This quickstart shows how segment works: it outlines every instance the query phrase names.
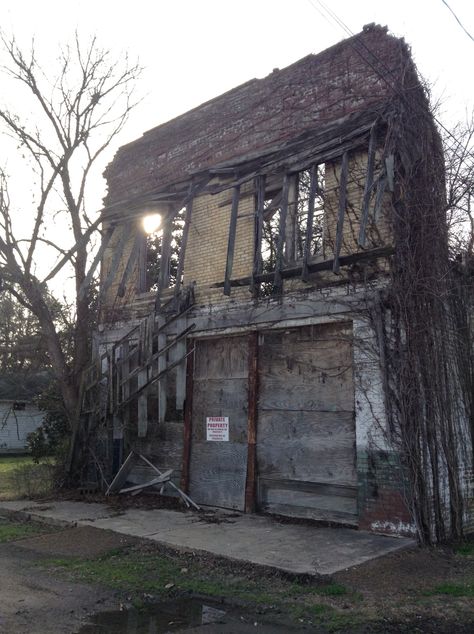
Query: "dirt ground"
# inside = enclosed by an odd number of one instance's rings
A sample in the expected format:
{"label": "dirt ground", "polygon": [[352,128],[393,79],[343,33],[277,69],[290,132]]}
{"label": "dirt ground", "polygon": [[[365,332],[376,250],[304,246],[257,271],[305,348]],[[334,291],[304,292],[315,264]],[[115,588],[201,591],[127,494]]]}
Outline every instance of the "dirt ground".
{"label": "dirt ground", "polygon": [[[117,609],[120,603],[115,593],[100,588],[56,578],[46,571],[35,565],[55,548],[56,539],[60,551],[71,551],[66,542],[61,544],[61,533],[55,533],[8,543],[0,544],[0,633],[5,634],[72,634],[78,630],[90,614],[105,609]],[[107,540],[109,549],[115,541],[119,547],[120,537],[109,538]],[[89,542],[88,546],[96,548],[95,544]]]}
{"label": "dirt ground", "polygon": [[[325,606],[332,610],[330,622],[313,622],[292,617],[293,624],[302,630],[321,633],[368,634],[474,634],[474,550],[471,543],[463,554],[450,547],[402,551],[334,575],[326,589],[314,589],[314,607],[318,610]],[[170,555],[166,550],[146,542],[91,527],[62,528],[44,527],[41,533],[0,544],[0,634],[71,634],[79,632],[132,632],[167,631],[159,629],[128,629],[128,625],[107,629],[81,629],[92,614],[110,610],[120,619],[121,608],[129,606],[131,598],[127,585],[104,587],[94,582],[97,576],[80,582],[70,571],[66,574],[50,563],[52,559],[96,560],[117,551],[117,563]],[[287,605],[301,606],[297,595],[301,591],[305,595],[306,587],[252,567],[241,566],[216,557],[174,554],[175,563],[190,576],[194,567],[203,572],[202,580],[216,583],[226,577],[260,586],[263,592],[272,587],[280,593]],[[257,609],[264,621],[268,616],[276,625],[257,623],[225,624],[173,631],[225,633],[262,632],[285,633],[297,630],[285,624],[288,614],[260,604]],[[237,617],[247,620],[253,608],[240,604]],[[214,586],[208,593],[216,601],[222,600]],[[179,582],[176,578],[176,587],[168,593],[178,598]],[[134,553],[132,558],[121,561],[121,553]],[[142,587],[142,577],[138,576],[138,587]],[[442,585],[447,592],[438,591]]]}

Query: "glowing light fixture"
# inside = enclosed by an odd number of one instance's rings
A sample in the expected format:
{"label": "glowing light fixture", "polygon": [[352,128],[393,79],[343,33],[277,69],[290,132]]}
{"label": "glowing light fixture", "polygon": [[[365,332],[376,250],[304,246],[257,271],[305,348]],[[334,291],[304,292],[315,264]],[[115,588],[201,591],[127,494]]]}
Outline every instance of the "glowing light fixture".
{"label": "glowing light fixture", "polygon": [[147,234],[151,234],[155,233],[160,229],[162,221],[161,214],[150,214],[144,217],[142,221],[144,230]]}

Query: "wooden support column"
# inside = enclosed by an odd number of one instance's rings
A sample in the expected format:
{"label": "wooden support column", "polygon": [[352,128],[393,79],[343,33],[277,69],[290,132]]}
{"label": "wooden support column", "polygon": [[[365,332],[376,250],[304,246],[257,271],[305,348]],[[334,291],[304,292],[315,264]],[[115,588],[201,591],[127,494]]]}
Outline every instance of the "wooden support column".
{"label": "wooden support column", "polygon": [[189,493],[190,467],[191,448],[192,432],[192,419],[193,397],[194,363],[194,352],[193,350],[194,342],[189,340],[187,348],[186,379],[186,395],[184,411],[183,446],[183,453],[181,487],[185,493]]}
{"label": "wooden support column", "polygon": [[120,297],[124,297],[126,288],[126,285],[135,264],[139,258],[140,252],[142,248],[143,235],[138,225],[135,230],[137,231],[133,246],[125,268],[118,288],[117,295]]}
{"label": "wooden support column", "polygon": [[161,302],[161,296],[164,289],[169,287],[170,275],[170,266],[171,244],[173,224],[173,214],[171,208],[167,212],[163,228],[161,246],[160,267],[158,281],[158,287],[155,305],[158,309]]}
{"label": "wooden support column", "polygon": [[[186,369],[187,365],[185,359],[177,366],[176,373],[176,408],[178,412],[183,410],[186,398]],[[175,361],[179,361],[179,359],[184,359],[186,352],[186,337],[183,337],[176,342],[175,347]],[[187,322],[186,316],[181,316],[176,322],[177,336],[185,330]]]}
{"label": "wooden support column", "polygon": [[313,234],[314,209],[315,205],[315,200],[318,184],[317,180],[318,178],[318,165],[312,165],[310,171],[310,187],[308,205],[308,210],[305,237],[305,242],[302,267],[302,272],[301,276],[302,280],[306,282],[308,279],[308,264],[311,253],[311,246]]}
{"label": "wooden support column", "polygon": [[254,297],[258,297],[258,283],[256,282],[256,278],[262,271],[262,260],[261,247],[263,232],[264,206],[265,200],[265,185],[266,179],[265,175],[260,175],[255,180],[255,184],[257,195],[256,205],[257,204],[255,223],[255,237],[254,256],[253,269],[251,283],[251,291]]}
{"label": "wooden support column", "polygon": [[120,261],[123,255],[124,248],[132,233],[133,224],[129,222],[123,226],[121,235],[117,245],[114,249],[114,253],[112,259],[107,275],[100,289],[100,294],[103,301],[106,297],[107,293],[113,281],[116,277]]}
{"label": "wooden support column", "polygon": [[285,232],[286,226],[286,220],[288,205],[289,175],[285,173],[283,181],[281,206],[279,224],[279,232],[277,245],[276,262],[274,277],[274,285],[273,292],[276,294],[280,293],[282,289],[282,280],[281,271],[283,267],[284,259]]}
{"label": "wooden support column", "polygon": [[256,504],[257,460],[256,453],[257,431],[258,399],[258,332],[254,331],[249,335],[249,353],[248,362],[249,366],[248,379],[248,426],[247,424],[248,438],[247,468],[245,494],[245,512],[250,513],[256,511]]}
{"label": "wooden support column", "polygon": [[177,268],[177,276],[174,294],[177,299],[179,295],[181,286],[181,280],[183,275],[184,269],[186,249],[189,233],[192,217],[193,203],[193,199],[191,198],[186,206],[185,220],[183,230],[183,234],[181,242]]}
{"label": "wooden support column", "polygon": [[376,134],[376,125],[375,123],[371,126],[368,150],[367,169],[364,189],[362,211],[360,221],[360,227],[358,241],[360,246],[364,247],[366,243],[366,230],[368,219],[371,194],[372,195],[375,158]]}
{"label": "wooden support column", "polygon": [[235,243],[237,223],[238,209],[240,193],[240,185],[233,188],[233,193],[229,229],[227,253],[224,287],[224,295],[230,296],[231,292],[231,286],[230,282],[232,274],[233,263]]}
{"label": "wooden support column", "polygon": [[[139,340],[139,354],[138,363],[139,369],[137,379],[137,386],[139,392],[148,382],[148,361],[150,354],[149,343],[149,320],[145,320],[140,323]],[[143,389],[139,394],[137,400],[138,411],[137,424],[137,434],[139,438],[146,437],[148,420],[148,389]]]}
{"label": "wooden support column", "polygon": [[339,189],[339,205],[334,256],[333,267],[333,272],[338,274],[340,266],[339,259],[342,244],[345,213],[346,209],[347,195],[348,163],[348,152],[346,151],[343,155],[342,159]]}
{"label": "wooden support column", "polygon": [[298,213],[297,204],[298,189],[297,182],[297,174],[289,176],[288,184],[287,211],[285,226],[285,250],[286,262],[293,262],[296,258],[296,233],[297,217]]}
{"label": "wooden support column", "polygon": [[161,378],[158,381],[158,419],[159,423],[163,423],[165,420],[167,404],[167,379],[165,371],[167,367],[167,353],[165,350],[167,343],[167,335],[164,333],[163,328],[165,321],[164,316],[158,316],[158,353],[159,353],[157,362],[158,368],[158,375],[162,374]]}

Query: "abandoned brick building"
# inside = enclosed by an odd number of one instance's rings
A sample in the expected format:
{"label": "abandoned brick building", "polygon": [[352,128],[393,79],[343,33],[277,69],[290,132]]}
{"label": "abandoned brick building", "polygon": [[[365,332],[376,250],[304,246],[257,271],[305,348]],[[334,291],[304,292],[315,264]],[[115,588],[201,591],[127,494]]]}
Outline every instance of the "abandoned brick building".
{"label": "abandoned brick building", "polygon": [[[400,309],[410,292],[402,259],[407,243],[420,272],[437,249],[443,266],[446,240],[438,198],[442,195],[442,154],[426,97],[405,42],[370,24],[360,34],[260,79],[254,79],[154,129],[120,149],[105,173],[109,189],[105,200],[101,262],[101,317],[95,340],[95,359],[84,394],[84,418],[97,433],[104,474],[115,474],[132,449],[163,471],[173,469],[171,477],[197,504],[340,523],[373,530],[438,537],[455,524],[465,527],[469,521],[472,453],[465,409],[456,371],[447,389],[460,397],[446,414],[451,432],[431,431],[442,406],[426,406],[428,394],[423,375],[426,358],[414,369],[408,352],[411,334]],[[440,186],[425,194],[426,213],[418,213],[415,197],[427,172],[441,173]],[[127,476],[132,483],[146,482],[153,473],[143,460]],[[147,236],[142,220],[159,215],[161,227]],[[419,151],[430,157],[426,168],[408,169]],[[412,380],[421,388],[409,403],[403,393]],[[426,223],[441,228],[434,237],[423,234]],[[405,411],[424,399],[423,413]],[[412,438],[405,429],[416,419]],[[457,362],[455,342],[448,356]],[[426,322],[439,323],[428,311]]]}

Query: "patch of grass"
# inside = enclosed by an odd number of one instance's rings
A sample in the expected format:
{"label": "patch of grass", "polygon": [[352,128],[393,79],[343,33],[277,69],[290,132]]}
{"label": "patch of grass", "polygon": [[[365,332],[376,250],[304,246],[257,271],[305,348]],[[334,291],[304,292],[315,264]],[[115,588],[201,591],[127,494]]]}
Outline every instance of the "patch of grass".
{"label": "patch of grass", "polygon": [[53,483],[52,474],[52,466],[48,458],[39,464],[35,464],[30,456],[23,456],[0,456],[0,500],[5,500],[16,499],[26,497],[36,497],[49,492],[52,488]]}
{"label": "patch of grass", "polygon": [[95,559],[86,560],[74,558],[50,560],[47,564],[75,579],[86,583],[96,582],[126,593],[136,602],[145,595],[152,596],[154,601],[181,594],[205,595],[211,598],[224,598],[236,603],[244,603],[255,608],[275,609],[295,620],[323,623],[333,619],[333,614],[337,614],[337,606],[332,604],[345,594],[345,603],[350,595],[344,586],[335,583],[321,584],[309,584],[297,581],[290,581],[275,575],[250,576],[239,570],[231,571],[223,564],[203,565],[201,561],[178,554],[167,554],[135,548],[114,551]]}
{"label": "patch of grass", "polygon": [[467,542],[457,547],[456,546],[455,552],[463,556],[474,556],[474,542]]}
{"label": "patch of grass", "polygon": [[474,597],[474,583],[443,583],[426,592],[427,595],[446,595],[454,597]]}
{"label": "patch of grass", "polygon": [[9,541],[13,541],[44,532],[44,527],[33,523],[23,523],[11,522],[7,520],[2,520],[0,517],[0,544]]}

